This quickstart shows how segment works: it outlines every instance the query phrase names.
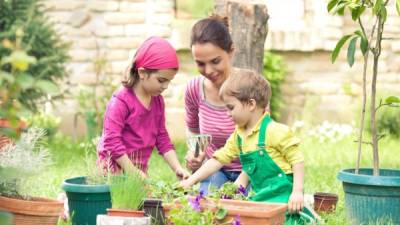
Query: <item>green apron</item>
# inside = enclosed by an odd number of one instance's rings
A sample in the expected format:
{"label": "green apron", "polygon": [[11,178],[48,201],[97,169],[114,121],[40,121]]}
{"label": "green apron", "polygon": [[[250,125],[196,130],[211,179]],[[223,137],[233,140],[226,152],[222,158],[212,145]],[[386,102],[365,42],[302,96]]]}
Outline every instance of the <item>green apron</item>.
{"label": "green apron", "polygon": [[[265,150],[266,143],[265,140],[265,136],[267,127],[272,120],[269,116],[264,116],[259,133],[258,143],[257,145],[258,149],[247,153],[243,153],[242,148],[242,139],[238,135],[237,142],[240,152],[240,161],[244,170],[249,177],[251,186],[256,194],[251,197],[251,201],[278,203],[288,203],[293,187],[293,176],[285,174],[285,173],[271,158]],[[312,214],[309,210],[303,208],[303,211],[298,214],[292,214],[286,213],[286,218],[285,225],[303,224],[315,221],[314,220]]]}

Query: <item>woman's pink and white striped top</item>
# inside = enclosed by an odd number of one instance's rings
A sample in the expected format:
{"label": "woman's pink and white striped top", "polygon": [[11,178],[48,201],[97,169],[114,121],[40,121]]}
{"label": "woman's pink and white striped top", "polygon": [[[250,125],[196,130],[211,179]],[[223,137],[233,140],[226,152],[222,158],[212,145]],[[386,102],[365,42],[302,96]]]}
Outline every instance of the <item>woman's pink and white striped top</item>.
{"label": "woman's pink and white striped top", "polygon": [[[235,128],[235,125],[232,119],[228,114],[226,107],[216,106],[207,102],[204,97],[204,89],[203,87],[204,77],[196,77],[187,84],[185,92],[185,108],[186,114],[185,118],[186,124],[190,132],[194,133],[209,134],[213,137],[210,145],[206,150],[206,155],[209,159],[216,150],[224,146],[226,141],[233,132]],[[235,159],[232,163],[223,168],[229,171],[241,171],[241,165],[239,159]]]}

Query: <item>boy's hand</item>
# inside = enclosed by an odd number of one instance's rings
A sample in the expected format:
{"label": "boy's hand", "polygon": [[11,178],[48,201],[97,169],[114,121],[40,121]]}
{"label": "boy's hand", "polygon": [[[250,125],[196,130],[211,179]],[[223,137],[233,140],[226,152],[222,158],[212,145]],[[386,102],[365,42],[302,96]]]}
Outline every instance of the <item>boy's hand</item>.
{"label": "boy's hand", "polygon": [[191,174],[186,170],[181,167],[180,167],[176,169],[175,173],[177,177],[181,180],[183,179],[187,179]]}
{"label": "boy's hand", "polygon": [[191,170],[191,171],[195,171],[200,168],[205,158],[205,152],[200,152],[198,157],[194,157],[194,151],[188,151],[185,157],[186,164],[187,168]]}
{"label": "boy's hand", "polygon": [[288,209],[289,213],[296,213],[300,212],[303,208],[303,197],[304,199],[303,192],[301,191],[293,191],[289,199],[288,205]]}
{"label": "boy's hand", "polygon": [[184,189],[188,189],[189,188],[193,185],[191,181],[189,180],[191,179],[184,179],[186,180],[182,180],[179,185],[181,187]]}

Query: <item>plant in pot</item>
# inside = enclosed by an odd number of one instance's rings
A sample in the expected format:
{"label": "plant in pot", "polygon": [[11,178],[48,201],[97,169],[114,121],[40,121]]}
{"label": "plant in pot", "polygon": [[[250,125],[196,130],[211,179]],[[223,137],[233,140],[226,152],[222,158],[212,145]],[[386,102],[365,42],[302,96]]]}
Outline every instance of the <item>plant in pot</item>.
{"label": "plant in pot", "polygon": [[96,154],[89,154],[90,151],[96,151],[96,143],[92,142],[84,144],[85,150],[85,162],[87,169],[87,175],[69,178],[62,183],[62,189],[66,192],[68,203],[69,212],[73,225],[96,225],[96,216],[102,214],[106,214],[106,210],[111,207],[111,203],[110,188],[108,184],[108,177],[104,176],[104,172],[95,164],[95,158]]}
{"label": "plant in pot", "polygon": [[115,216],[138,217],[144,217],[144,211],[140,210],[142,208],[144,200],[147,195],[146,190],[146,182],[139,173],[134,172],[120,175],[115,175],[111,176],[109,181],[112,205],[112,208],[107,210],[109,216]]}
{"label": "plant in pot", "polygon": [[[190,206],[196,210],[203,213],[192,219],[196,221],[198,217],[213,218],[213,224],[230,224],[240,218],[240,222],[247,225],[272,224],[282,224],[285,219],[285,212],[287,208],[287,204],[277,204],[258,202],[247,201],[248,197],[252,194],[248,194],[246,189],[242,187],[238,187],[233,183],[225,183],[219,190],[211,189],[206,199],[201,192],[196,197],[192,196],[181,196],[171,203],[163,204],[165,215],[168,221],[177,224],[177,221],[184,221],[183,217],[186,212],[181,209],[192,210],[187,206]],[[186,214],[190,214],[187,211]]]}
{"label": "plant in pot", "polygon": [[0,181],[0,210],[4,210],[13,213],[14,217],[13,224],[17,225],[21,224],[28,225],[40,224],[55,225],[63,208],[63,203],[58,201],[44,198],[33,197],[29,196],[29,191],[35,189],[29,179],[34,179],[34,176],[46,170],[51,163],[51,159],[47,150],[41,145],[40,141],[44,134],[44,130],[31,128],[26,132],[22,134],[20,139],[14,144],[8,144],[0,150],[0,175],[2,179]]}
{"label": "plant in pot", "polygon": [[[382,41],[386,38],[384,30],[388,15],[391,11],[389,7],[395,8],[400,16],[400,0],[359,0],[355,1],[351,0],[330,0],[328,4],[328,11],[336,14],[343,15],[346,10],[350,11],[353,21],[358,24],[358,28],[354,33],[341,37],[332,53],[332,62],[336,60],[340,50],[347,41],[349,41],[347,56],[347,61],[351,67],[354,63],[357,40],[360,44],[360,48],[363,58],[362,93],[362,107],[359,132],[357,140],[358,144],[358,153],[356,167],[352,169],[346,169],[339,172],[338,179],[342,181],[345,194],[345,203],[348,217],[352,224],[366,224],[384,220],[390,220],[396,224],[400,224],[400,170],[392,169],[381,169],[379,166],[379,148],[378,141],[382,137],[377,131],[376,116],[382,106],[399,106],[400,101],[399,97],[391,96],[384,100],[380,100],[378,105],[376,99],[377,89],[378,67],[382,50]],[[368,144],[365,146],[372,146],[373,160],[373,168],[360,168],[360,161],[363,144]],[[371,141],[364,140],[365,136],[364,132],[365,128],[364,126],[367,110],[367,80],[371,81],[370,85],[369,108]],[[372,72],[368,75],[370,60],[370,54],[372,57]]]}

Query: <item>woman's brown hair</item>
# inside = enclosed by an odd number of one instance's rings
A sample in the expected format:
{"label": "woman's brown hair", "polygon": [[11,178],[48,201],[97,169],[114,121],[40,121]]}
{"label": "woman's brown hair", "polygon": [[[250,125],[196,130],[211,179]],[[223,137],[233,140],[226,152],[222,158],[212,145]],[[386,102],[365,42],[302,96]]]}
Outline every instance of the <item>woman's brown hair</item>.
{"label": "woman's brown hair", "polygon": [[199,21],[193,26],[191,34],[191,46],[197,43],[203,44],[208,42],[213,44],[219,47],[225,51],[229,53],[233,50],[233,44],[231,36],[229,32],[228,26],[228,22],[227,17],[221,17],[217,15],[213,15],[210,17]]}

